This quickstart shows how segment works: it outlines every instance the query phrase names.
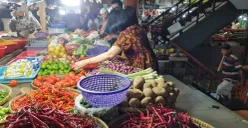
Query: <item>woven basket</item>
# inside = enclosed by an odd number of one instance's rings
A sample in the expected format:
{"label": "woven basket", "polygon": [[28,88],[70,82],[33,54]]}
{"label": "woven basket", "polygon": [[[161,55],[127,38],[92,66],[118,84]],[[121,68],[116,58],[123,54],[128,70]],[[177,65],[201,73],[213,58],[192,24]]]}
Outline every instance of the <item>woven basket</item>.
{"label": "woven basket", "polygon": [[12,90],[9,86],[1,84],[0,85],[0,90],[6,91],[9,92],[7,96],[2,100],[0,101],[0,105],[2,105],[6,103],[10,98],[12,94]]}
{"label": "woven basket", "polygon": [[[33,80],[31,83],[31,87],[35,89],[38,89],[38,87],[33,84]],[[63,75],[58,74],[55,76],[62,79],[63,78],[64,78],[65,75]],[[76,88],[76,84],[75,86],[69,87],[70,88]],[[68,88],[67,86],[66,88]],[[44,77],[45,77],[45,76],[44,75]]]}
{"label": "woven basket", "polygon": [[[17,112],[12,109],[12,103],[17,99],[21,97],[26,95],[27,94],[22,94],[12,99],[9,103],[9,108],[11,113],[14,113]],[[80,94],[80,91],[75,89],[69,88],[65,88],[68,90],[73,91]],[[67,112],[70,112],[74,110],[73,108],[72,110],[68,110]]]}
{"label": "woven basket", "polygon": [[92,117],[95,119],[96,123],[97,123],[103,128],[109,128],[107,124],[103,121],[100,119],[96,117]]}
{"label": "woven basket", "polygon": [[[124,116],[121,116],[118,118],[109,123],[109,127],[115,127],[119,126],[122,122],[126,121],[128,118],[126,115],[122,115]],[[191,117],[191,119],[193,122],[195,124],[201,128],[215,128],[213,126],[209,125],[209,124],[202,121],[198,119]]]}

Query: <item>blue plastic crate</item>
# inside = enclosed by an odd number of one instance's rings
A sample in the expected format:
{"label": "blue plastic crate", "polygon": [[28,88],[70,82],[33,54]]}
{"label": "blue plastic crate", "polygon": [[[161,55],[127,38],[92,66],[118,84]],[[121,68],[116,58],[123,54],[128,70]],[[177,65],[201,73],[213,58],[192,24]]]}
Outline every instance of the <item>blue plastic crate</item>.
{"label": "blue plastic crate", "polygon": [[34,74],[28,77],[9,77],[5,78],[4,76],[4,72],[7,68],[7,66],[2,66],[0,69],[0,83],[4,84],[8,83],[12,80],[17,80],[19,84],[20,83],[26,83],[34,81],[33,80],[37,75],[40,69],[40,68],[37,69]]}

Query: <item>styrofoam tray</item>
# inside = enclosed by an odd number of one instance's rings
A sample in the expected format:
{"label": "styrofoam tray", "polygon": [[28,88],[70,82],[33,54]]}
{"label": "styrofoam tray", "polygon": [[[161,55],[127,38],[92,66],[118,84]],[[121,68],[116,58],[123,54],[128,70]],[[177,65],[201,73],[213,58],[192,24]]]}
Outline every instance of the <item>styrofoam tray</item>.
{"label": "styrofoam tray", "polygon": [[32,82],[33,80],[37,75],[40,69],[40,68],[35,71],[35,73],[28,77],[4,77],[4,72],[7,68],[7,66],[2,66],[0,69],[0,83],[4,83],[2,84],[7,83],[8,83],[12,80],[17,80],[19,84],[20,83]]}

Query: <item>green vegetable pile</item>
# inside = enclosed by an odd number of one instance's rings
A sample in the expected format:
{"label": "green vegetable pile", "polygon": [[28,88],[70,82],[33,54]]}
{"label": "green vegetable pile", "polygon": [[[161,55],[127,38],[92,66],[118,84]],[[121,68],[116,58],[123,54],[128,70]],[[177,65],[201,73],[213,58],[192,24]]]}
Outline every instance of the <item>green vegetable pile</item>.
{"label": "green vegetable pile", "polygon": [[0,122],[4,122],[5,120],[6,115],[9,113],[9,108],[7,108],[0,106]]}
{"label": "green vegetable pile", "polygon": [[38,74],[39,76],[43,76],[53,74],[66,74],[70,72],[71,71],[70,64],[65,62],[56,62],[46,61],[48,62],[44,62],[41,66],[41,69]]}
{"label": "green vegetable pile", "polygon": [[0,94],[0,101],[1,101],[7,97],[8,96],[8,92],[4,91],[1,91]]}

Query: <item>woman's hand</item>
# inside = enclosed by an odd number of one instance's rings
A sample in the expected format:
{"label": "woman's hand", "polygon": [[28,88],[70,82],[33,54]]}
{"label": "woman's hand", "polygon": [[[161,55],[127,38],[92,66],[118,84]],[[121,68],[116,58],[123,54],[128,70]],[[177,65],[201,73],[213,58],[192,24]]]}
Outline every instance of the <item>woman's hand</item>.
{"label": "woman's hand", "polygon": [[78,69],[82,68],[89,63],[89,62],[88,58],[87,60],[84,60],[76,62],[73,68],[74,70],[78,70]]}

